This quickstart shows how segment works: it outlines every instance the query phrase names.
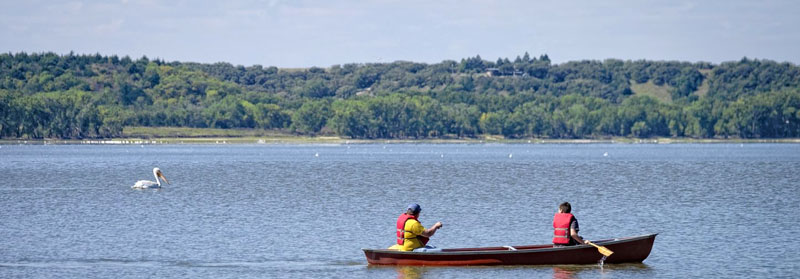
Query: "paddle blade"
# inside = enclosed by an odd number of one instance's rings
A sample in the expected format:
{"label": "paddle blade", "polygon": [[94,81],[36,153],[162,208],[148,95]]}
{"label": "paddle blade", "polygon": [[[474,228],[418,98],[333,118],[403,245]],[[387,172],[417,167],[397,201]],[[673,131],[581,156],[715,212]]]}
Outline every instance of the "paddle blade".
{"label": "paddle blade", "polygon": [[606,247],[597,245],[591,242],[586,241],[588,242],[587,243],[597,248],[598,250],[598,252],[607,257],[612,255],[614,252],[607,248]]}
{"label": "paddle blade", "polygon": [[598,252],[607,257],[612,255],[614,252],[610,250],[603,246],[597,246]]}

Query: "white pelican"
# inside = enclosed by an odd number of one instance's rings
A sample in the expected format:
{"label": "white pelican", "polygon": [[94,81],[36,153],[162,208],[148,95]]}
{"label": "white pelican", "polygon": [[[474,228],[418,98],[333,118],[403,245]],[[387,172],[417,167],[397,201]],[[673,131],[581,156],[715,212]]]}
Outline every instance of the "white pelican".
{"label": "white pelican", "polygon": [[159,168],[158,169],[157,167],[153,169],[153,173],[155,177],[156,181],[155,182],[147,180],[141,180],[136,182],[132,187],[134,189],[140,189],[157,188],[161,188],[161,183],[159,179],[159,177],[165,180],[165,181],[168,185],[169,183],[168,181]]}

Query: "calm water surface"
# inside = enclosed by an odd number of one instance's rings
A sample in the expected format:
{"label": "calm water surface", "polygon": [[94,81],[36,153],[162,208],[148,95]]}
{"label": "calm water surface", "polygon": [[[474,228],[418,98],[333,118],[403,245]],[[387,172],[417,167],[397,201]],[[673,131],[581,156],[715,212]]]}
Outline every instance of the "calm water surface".
{"label": "calm water surface", "polygon": [[[0,278],[82,277],[325,278],[696,278],[800,278],[800,173],[800,144],[672,144],[668,145],[604,144],[574,145],[538,144],[451,145],[439,144],[366,144],[362,145],[155,145],[97,146],[71,145],[0,145]],[[445,224],[430,243],[439,247],[461,247],[536,244],[550,242],[552,217],[558,202],[571,201],[585,238],[596,239],[659,233],[650,257],[641,264],[591,266],[493,267],[369,267],[360,248],[388,247],[394,242],[394,221],[408,203],[417,201],[423,208],[421,220],[427,227],[440,220]],[[129,188],[139,179],[153,179],[151,169],[159,166],[172,184],[161,190],[133,190]]]}

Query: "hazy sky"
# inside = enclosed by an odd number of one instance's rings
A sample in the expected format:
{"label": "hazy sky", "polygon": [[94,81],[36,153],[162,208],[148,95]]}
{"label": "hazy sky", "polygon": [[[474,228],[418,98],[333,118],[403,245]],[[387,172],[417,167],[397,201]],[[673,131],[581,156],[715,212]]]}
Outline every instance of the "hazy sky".
{"label": "hazy sky", "polygon": [[620,1],[606,0],[574,1],[570,0],[540,1],[466,0],[462,1],[408,0],[351,1],[225,0],[214,1],[150,0],[22,1],[0,0],[0,52],[43,52],[95,54],[158,58],[168,61],[229,62],[234,64],[288,67],[330,66],[335,64],[394,61],[399,60],[434,63],[479,55],[484,59],[493,61],[500,57],[511,59],[526,52],[536,56],[545,53],[556,63],[586,59],[601,60],[606,58],[721,62],[738,60],[743,57],[800,63],[800,1],[763,1],[741,0],[717,1]]}

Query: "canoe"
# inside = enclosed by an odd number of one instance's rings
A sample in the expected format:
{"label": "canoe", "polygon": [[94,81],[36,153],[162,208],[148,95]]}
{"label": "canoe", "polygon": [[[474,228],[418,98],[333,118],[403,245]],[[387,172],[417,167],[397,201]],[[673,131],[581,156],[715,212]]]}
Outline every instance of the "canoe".
{"label": "canoe", "polygon": [[[363,249],[369,265],[410,265],[443,266],[490,265],[549,265],[572,264],[597,264],[603,257],[594,246],[582,245],[559,247],[555,247],[550,243],[545,245],[534,245],[491,247],[445,249],[421,252],[407,252],[385,249]],[[592,241],[596,244],[604,246],[615,253],[605,259],[603,263],[638,263],[644,261],[650,254],[657,233],[638,236]]]}

